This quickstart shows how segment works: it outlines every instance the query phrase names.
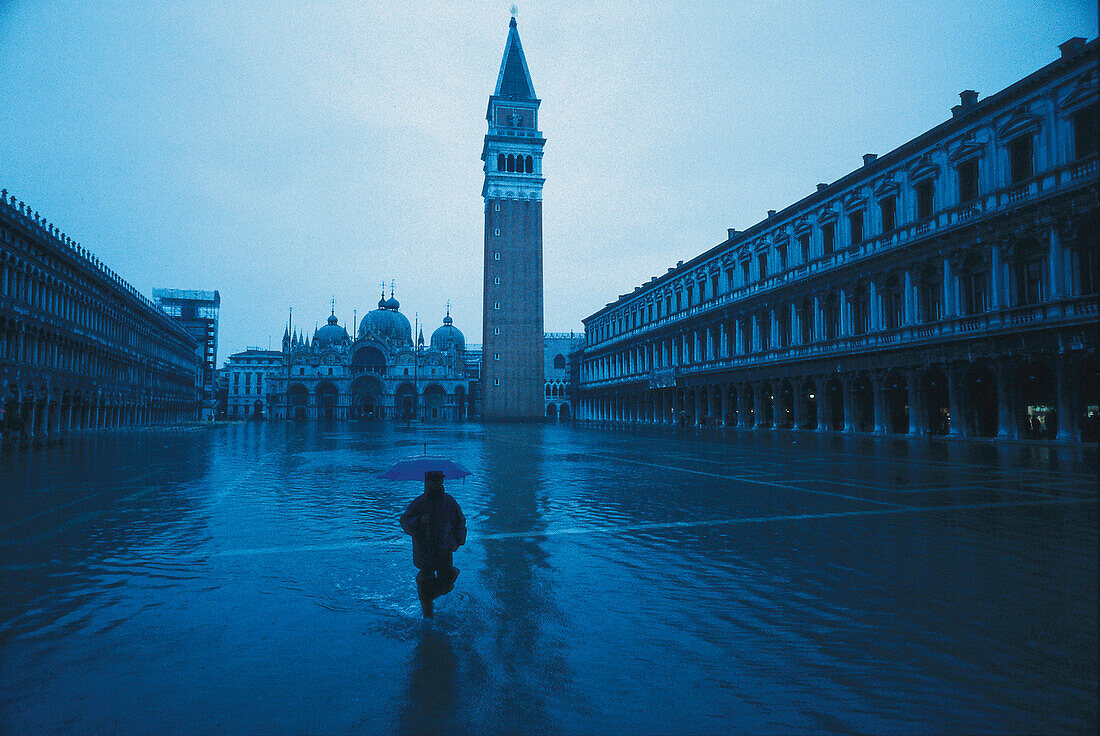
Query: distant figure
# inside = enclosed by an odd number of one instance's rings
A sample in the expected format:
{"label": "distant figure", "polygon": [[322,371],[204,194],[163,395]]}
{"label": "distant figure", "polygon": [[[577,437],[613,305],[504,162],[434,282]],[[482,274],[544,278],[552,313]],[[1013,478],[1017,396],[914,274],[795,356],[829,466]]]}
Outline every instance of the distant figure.
{"label": "distant figure", "polygon": [[459,572],[452,564],[452,553],[465,543],[467,533],[464,516],[456,501],[448,494],[444,492],[443,473],[431,471],[425,473],[425,492],[410,503],[400,518],[401,527],[413,539],[413,561],[419,572],[416,577],[418,594],[425,617],[433,617],[433,599],[451,592]]}

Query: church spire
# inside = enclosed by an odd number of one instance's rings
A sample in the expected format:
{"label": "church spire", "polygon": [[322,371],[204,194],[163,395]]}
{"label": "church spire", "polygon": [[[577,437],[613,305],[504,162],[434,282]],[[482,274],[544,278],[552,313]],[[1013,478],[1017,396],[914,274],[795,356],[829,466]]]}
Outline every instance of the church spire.
{"label": "church spire", "polygon": [[494,96],[516,99],[536,99],[529,71],[518,33],[516,20],[513,14],[509,24],[509,32],[495,90]]}

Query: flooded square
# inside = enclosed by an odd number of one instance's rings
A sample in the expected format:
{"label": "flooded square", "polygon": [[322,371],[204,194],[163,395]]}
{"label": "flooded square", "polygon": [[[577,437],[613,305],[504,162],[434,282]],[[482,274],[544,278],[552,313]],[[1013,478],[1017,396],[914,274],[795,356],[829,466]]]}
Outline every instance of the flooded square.
{"label": "flooded square", "polygon": [[[87,434],[58,447],[4,453],[0,470],[5,509],[0,526],[0,725],[12,733],[653,733],[802,733],[1083,732],[1097,725],[1097,501],[1094,450],[822,436],[800,433],[628,431],[558,426],[251,423],[208,428]],[[422,620],[409,541],[396,520],[423,484],[378,479],[393,462],[426,449],[465,464],[475,475],[446,485],[466,514],[470,537],[453,557],[461,572],[453,593],[437,600],[434,622]]]}

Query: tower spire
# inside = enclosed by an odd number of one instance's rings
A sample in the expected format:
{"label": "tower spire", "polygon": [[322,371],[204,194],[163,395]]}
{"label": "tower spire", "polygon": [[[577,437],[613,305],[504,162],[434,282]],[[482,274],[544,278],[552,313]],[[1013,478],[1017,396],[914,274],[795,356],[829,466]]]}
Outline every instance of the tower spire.
{"label": "tower spire", "polygon": [[494,96],[503,97],[534,100],[536,97],[525,57],[519,37],[515,15],[515,6],[512,7],[513,13],[509,23],[509,32],[495,90]]}

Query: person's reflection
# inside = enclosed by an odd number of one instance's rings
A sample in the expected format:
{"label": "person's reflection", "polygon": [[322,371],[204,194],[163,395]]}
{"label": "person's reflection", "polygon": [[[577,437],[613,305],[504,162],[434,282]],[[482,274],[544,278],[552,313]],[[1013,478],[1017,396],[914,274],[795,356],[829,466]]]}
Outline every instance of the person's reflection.
{"label": "person's reflection", "polygon": [[450,733],[456,731],[455,716],[457,701],[456,694],[457,658],[448,635],[436,630],[429,629],[422,632],[411,661],[408,689],[401,718],[401,732],[406,733]]}

